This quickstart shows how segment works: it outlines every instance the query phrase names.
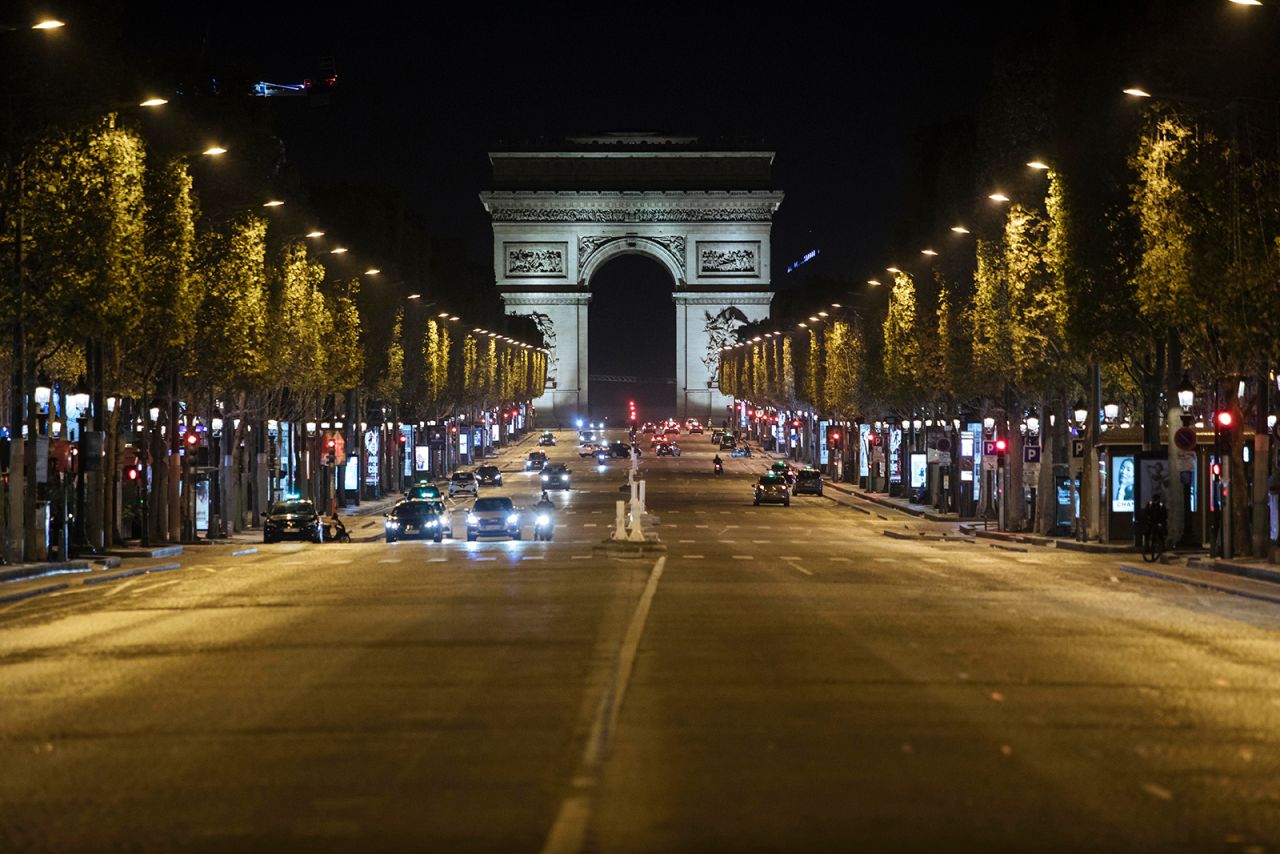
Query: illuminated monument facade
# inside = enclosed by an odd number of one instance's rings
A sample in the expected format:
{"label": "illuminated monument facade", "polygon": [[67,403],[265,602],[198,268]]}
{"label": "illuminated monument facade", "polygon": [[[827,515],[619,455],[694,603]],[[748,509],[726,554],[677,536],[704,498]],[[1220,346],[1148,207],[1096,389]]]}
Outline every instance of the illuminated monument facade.
{"label": "illuminated monument facade", "polygon": [[676,417],[695,417],[719,423],[731,402],[718,391],[718,350],[742,324],[767,318],[772,295],[770,238],[772,218],[784,196],[770,187],[773,152],[701,146],[696,138],[623,134],[570,140],[552,149],[490,152],[495,186],[480,196],[493,224],[495,278],[508,314],[533,316],[551,348],[547,394],[535,402],[542,423],[566,422],[589,415],[587,313],[592,278],[609,260],[623,254],[642,254],[659,262],[670,275],[676,315]]}

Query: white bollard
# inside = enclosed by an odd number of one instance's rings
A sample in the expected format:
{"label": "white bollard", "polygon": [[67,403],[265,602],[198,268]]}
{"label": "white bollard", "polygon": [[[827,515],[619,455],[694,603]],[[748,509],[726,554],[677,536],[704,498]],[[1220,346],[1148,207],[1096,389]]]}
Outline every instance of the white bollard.
{"label": "white bollard", "polygon": [[626,529],[626,517],[625,502],[619,499],[616,503],[616,510],[615,529],[612,535],[612,539],[616,541],[622,541],[628,539],[628,535]]}
{"label": "white bollard", "polygon": [[639,481],[638,500],[638,515],[644,515],[647,511],[645,499],[646,489],[645,485],[646,481],[642,479]]}
{"label": "white bollard", "polygon": [[641,516],[633,510],[631,517],[631,526],[628,538],[629,542],[635,542],[644,543],[645,539],[642,527]]}

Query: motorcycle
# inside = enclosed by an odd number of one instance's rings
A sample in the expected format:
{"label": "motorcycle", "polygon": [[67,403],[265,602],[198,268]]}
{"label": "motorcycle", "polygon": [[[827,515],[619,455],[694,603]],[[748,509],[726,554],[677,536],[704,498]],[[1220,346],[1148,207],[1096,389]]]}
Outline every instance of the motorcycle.
{"label": "motorcycle", "polygon": [[716,475],[722,474],[723,470],[723,462],[717,459],[714,463],[714,470]]}
{"label": "motorcycle", "polygon": [[607,459],[609,455],[609,452],[602,450],[597,453],[597,459],[598,465],[602,466],[606,464]]}
{"label": "motorcycle", "polygon": [[534,537],[535,541],[551,541],[554,529],[554,518],[549,512],[540,511],[535,518],[534,531]]}

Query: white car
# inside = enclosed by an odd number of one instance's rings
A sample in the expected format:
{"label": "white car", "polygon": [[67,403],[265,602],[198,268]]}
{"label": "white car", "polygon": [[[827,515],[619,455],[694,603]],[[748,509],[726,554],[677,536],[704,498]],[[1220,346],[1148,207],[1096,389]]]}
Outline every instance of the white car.
{"label": "white car", "polygon": [[478,482],[473,472],[455,472],[450,479],[448,487],[448,494],[451,498],[460,494],[478,497]]}

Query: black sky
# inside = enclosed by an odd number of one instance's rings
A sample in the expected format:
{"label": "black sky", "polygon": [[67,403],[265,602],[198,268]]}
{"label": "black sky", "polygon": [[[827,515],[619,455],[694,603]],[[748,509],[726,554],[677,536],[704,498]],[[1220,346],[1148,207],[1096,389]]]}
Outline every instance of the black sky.
{"label": "black sky", "polygon": [[[644,130],[757,140],[777,151],[774,183],[788,193],[775,228],[775,267],[815,246],[852,260],[879,252],[901,212],[908,150],[918,130],[976,109],[994,47],[1043,22],[1035,4],[848,4],[842,14],[795,5],[698,7],[690,4],[520,4],[515,6],[351,3],[331,9],[321,4],[124,4],[114,8],[121,49],[135,53],[144,78],[189,77],[193,68],[229,87],[246,78],[286,81],[317,75],[319,57],[334,57],[341,84],[333,105],[282,126],[290,156],[300,167],[303,181],[367,184],[401,190],[438,232],[464,238],[474,259],[487,259],[488,226],[476,195],[488,182],[487,150],[503,141],[622,130]],[[108,4],[91,4],[93,17],[109,19]]]}

